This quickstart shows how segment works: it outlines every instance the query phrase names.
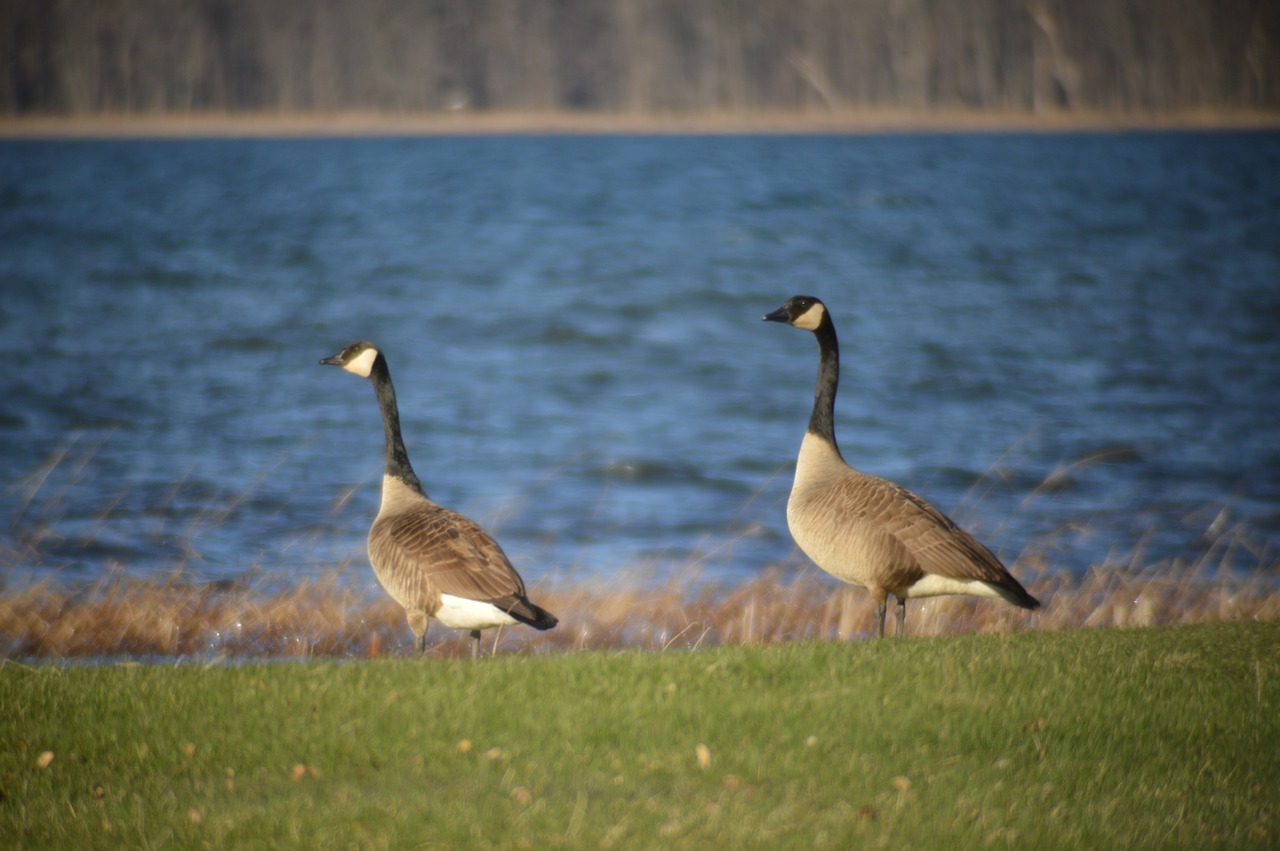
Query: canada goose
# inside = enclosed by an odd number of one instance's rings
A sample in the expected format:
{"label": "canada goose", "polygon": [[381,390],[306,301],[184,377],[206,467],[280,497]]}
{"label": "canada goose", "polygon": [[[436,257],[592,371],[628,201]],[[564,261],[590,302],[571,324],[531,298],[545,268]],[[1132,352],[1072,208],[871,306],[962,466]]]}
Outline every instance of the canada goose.
{"label": "canada goose", "polygon": [[1036,609],[1039,605],[986,547],[923,499],[895,483],[851,468],[839,452],[834,431],[834,406],[839,376],[839,352],[836,332],[830,314],[821,300],[810,296],[796,296],[763,318],[813,332],[820,347],[820,364],[812,415],[799,453],[794,481],[787,505],[788,526],[797,544],[819,567],[841,580],[868,588],[876,605],[879,634],[883,638],[887,596],[891,593],[896,597],[897,635],[902,637],[905,627],[905,603],[908,598],[959,594],[999,597],[1022,608]]}
{"label": "canada goose", "polygon": [[527,599],[524,583],[498,544],[473,520],[436,504],[425,493],[410,464],[401,435],[396,398],[386,358],[374,344],[362,341],[350,344],[338,354],[320,361],[321,365],[334,365],[373,382],[380,409],[385,436],[385,463],[380,508],[368,535],[368,555],[379,583],[405,610],[419,653],[425,650],[429,616],[448,627],[470,630],[473,659],[478,655],[480,630],[520,622],[544,631],[557,625],[557,618]]}

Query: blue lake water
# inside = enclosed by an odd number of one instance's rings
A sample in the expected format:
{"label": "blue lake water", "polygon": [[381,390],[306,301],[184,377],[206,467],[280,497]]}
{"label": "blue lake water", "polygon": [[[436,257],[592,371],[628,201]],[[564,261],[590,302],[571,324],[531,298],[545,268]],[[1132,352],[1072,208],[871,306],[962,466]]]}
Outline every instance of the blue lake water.
{"label": "blue lake water", "polygon": [[1237,559],[1242,570],[1274,562],[1280,535],[1280,133],[1152,133],[1148,134],[692,137],[554,137],[0,142],[0,576],[90,581],[106,573],[299,580],[348,564],[353,581],[371,584],[362,542],[377,505],[383,440],[369,384],[316,362],[357,338],[377,341],[392,365],[411,459],[432,496],[489,526],[532,586],[627,577],[738,581],[772,564],[804,565],[786,533],[784,505],[816,378],[817,349],[810,335],[759,319],[796,292],[822,296],[836,317],[844,358],[836,428],[849,463],[908,485],[973,529],[1008,562],[1039,554],[1057,570],[1203,556],[1225,534],[1253,542]]}

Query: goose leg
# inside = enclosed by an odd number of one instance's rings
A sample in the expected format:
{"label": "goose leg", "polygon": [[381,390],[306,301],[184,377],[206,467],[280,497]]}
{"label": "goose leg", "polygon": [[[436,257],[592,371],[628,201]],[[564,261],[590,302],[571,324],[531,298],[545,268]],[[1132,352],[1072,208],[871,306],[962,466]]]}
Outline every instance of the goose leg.
{"label": "goose leg", "polygon": [[879,588],[872,588],[871,591],[873,599],[875,603],[875,609],[878,626],[878,637],[883,639],[885,630],[885,622],[887,599],[887,592]]}
{"label": "goose leg", "polygon": [[905,633],[905,599],[898,597],[896,604],[896,615],[897,621],[895,637],[902,638]]}
{"label": "goose leg", "polygon": [[407,613],[407,620],[411,630],[415,637],[415,646],[418,653],[421,654],[425,653],[426,647],[426,639],[429,621],[425,612],[416,611]]}
{"label": "goose leg", "polygon": [[480,630],[476,629],[470,630],[470,635],[472,642],[472,652],[471,656],[473,661],[478,658],[481,634]]}

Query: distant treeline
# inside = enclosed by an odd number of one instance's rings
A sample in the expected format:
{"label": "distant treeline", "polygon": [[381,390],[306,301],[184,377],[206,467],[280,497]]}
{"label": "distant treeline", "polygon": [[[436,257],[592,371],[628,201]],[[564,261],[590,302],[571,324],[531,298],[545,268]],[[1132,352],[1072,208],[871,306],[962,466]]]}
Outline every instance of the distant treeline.
{"label": "distant treeline", "polygon": [[368,110],[402,112],[461,110],[546,111],[568,110],[638,113],[957,108],[1131,112],[1280,108],[1280,0],[0,0],[0,115]]}

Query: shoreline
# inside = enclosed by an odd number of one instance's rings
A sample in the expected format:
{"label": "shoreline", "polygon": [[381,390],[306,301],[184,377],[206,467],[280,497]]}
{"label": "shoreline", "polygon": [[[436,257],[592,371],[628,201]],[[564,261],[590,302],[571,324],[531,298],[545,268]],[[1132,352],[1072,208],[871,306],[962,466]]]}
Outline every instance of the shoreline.
{"label": "shoreline", "polygon": [[[0,592],[0,660],[162,658],[372,657],[413,653],[403,608],[372,586],[368,569],[352,565],[322,576],[274,585],[279,571],[231,584],[201,579],[186,580],[176,573],[149,579],[132,577],[119,570],[84,585],[39,579],[23,587],[11,585]],[[580,582],[560,587],[549,581],[533,581],[529,587],[539,603],[558,615],[565,627],[543,632],[515,628],[490,634],[505,652],[552,652],[640,650],[858,639],[875,634],[874,606],[866,590],[837,582],[816,568],[775,567],[728,586],[676,578],[656,586],[630,577]],[[1249,575],[1234,575],[1227,555],[1221,563],[1169,562],[1133,565],[1100,565],[1081,575],[1056,574],[1043,562],[1014,563],[1022,579],[1044,604],[1034,615],[997,601],[966,597],[929,598],[912,604],[909,628],[911,636],[1118,629],[1239,621],[1280,621],[1280,597],[1274,592],[1274,563],[1265,563]],[[430,629],[432,656],[463,656],[470,651],[467,632],[435,626]]]}
{"label": "shoreline", "polygon": [[1152,114],[994,112],[973,110],[920,110],[875,109],[834,113],[830,111],[653,114],[540,112],[390,113],[369,112],[128,114],[105,114],[85,116],[0,116],[0,139],[19,140],[90,139],[243,138],[510,135],[860,135],[936,133],[1068,133],[1255,130],[1280,130],[1280,112],[1207,110]]}

